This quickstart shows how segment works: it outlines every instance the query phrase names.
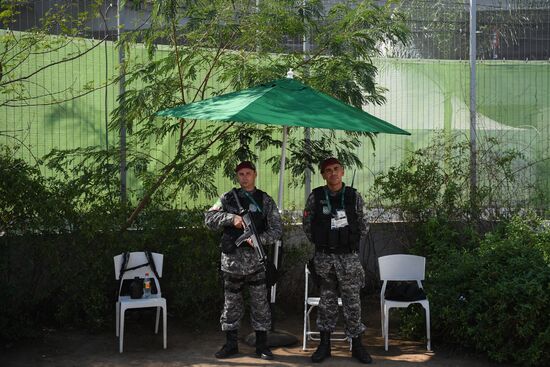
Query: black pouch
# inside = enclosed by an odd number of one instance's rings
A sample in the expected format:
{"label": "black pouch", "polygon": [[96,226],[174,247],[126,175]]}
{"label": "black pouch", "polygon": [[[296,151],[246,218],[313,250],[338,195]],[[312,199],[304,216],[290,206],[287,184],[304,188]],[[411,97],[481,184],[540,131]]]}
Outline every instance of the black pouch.
{"label": "black pouch", "polygon": [[425,293],[423,289],[418,287],[417,281],[397,281],[395,282],[389,282],[386,289],[385,294],[385,298],[388,300],[408,302],[423,300],[427,298]]}
{"label": "black pouch", "polygon": [[138,299],[143,297],[143,279],[139,278],[140,277],[135,277],[131,282],[129,286],[129,293],[131,298],[134,299]]}
{"label": "black pouch", "polygon": [[265,265],[266,269],[266,283],[268,288],[272,286],[277,283],[279,276],[279,272],[278,270],[272,262],[268,261],[267,260]]}
{"label": "black pouch", "polygon": [[231,236],[225,233],[222,234],[221,243],[221,249],[224,253],[229,254],[234,253],[237,247],[234,241]]}
{"label": "black pouch", "polygon": [[[142,298],[143,294],[143,278],[136,277],[133,279],[126,279],[122,282],[122,286],[120,292],[120,296],[129,296],[134,299]],[[158,290],[155,281],[151,277],[151,294],[158,294]]]}

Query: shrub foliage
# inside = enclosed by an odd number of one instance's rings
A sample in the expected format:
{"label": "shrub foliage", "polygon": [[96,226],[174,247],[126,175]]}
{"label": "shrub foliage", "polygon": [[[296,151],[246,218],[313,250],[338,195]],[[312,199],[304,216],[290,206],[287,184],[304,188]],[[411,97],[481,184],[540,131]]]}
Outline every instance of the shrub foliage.
{"label": "shrub foliage", "polygon": [[[460,137],[450,139],[443,137],[430,146],[412,153],[400,166],[391,169],[377,178],[373,189],[379,199],[400,213],[403,219],[410,223],[413,232],[410,252],[427,257],[426,290],[431,303],[432,333],[435,342],[448,343],[486,353],[492,360],[532,366],[550,365],[550,315],[547,308],[550,303],[550,229],[540,225],[535,215],[522,213],[521,208],[527,206],[525,191],[530,188],[521,175],[522,167],[530,166],[519,151],[497,149],[499,140],[491,139],[481,148],[479,158],[486,163],[480,164],[479,185],[473,197],[469,191],[467,145]],[[401,331],[410,336],[424,336],[424,311],[419,308],[412,308],[402,313]]]}
{"label": "shrub foliage", "polygon": [[[14,159],[12,153],[4,150],[0,155],[0,197],[13,199],[0,201],[0,252],[0,286],[7,301],[0,315],[0,340],[13,340],[35,336],[44,327],[64,328],[75,327],[96,331],[112,327],[115,313],[114,308],[118,284],[114,276],[113,256],[126,251],[140,251],[146,249],[165,254],[163,277],[161,283],[163,293],[168,300],[169,315],[193,326],[218,319],[223,303],[223,290],[218,272],[220,255],[218,246],[219,234],[203,227],[203,210],[174,211],[165,209],[162,192],[141,215],[134,230],[120,230],[117,224],[125,217],[127,209],[109,194],[111,188],[108,181],[98,180],[93,189],[101,194],[95,195],[81,188],[77,179],[62,181],[44,178],[38,169],[19,159]],[[306,254],[302,248],[286,252],[282,270],[282,278],[294,279],[287,287],[280,288],[279,296],[293,301],[291,305],[301,305],[303,279],[295,280],[303,274],[303,265]],[[95,197],[95,201],[82,200],[83,197]]]}
{"label": "shrub foliage", "polygon": [[[548,365],[550,358],[550,315],[547,308],[550,303],[550,230],[540,228],[534,225],[535,221],[520,217],[516,217],[502,228],[490,233],[480,242],[479,247],[472,250],[449,248],[446,255],[441,254],[428,259],[428,291],[433,310],[432,317],[436,338],[459,345],[486,352],[490,358],[500,362],[508,361],[525,365]],[[421,330],[418,325],[414,328]]]}

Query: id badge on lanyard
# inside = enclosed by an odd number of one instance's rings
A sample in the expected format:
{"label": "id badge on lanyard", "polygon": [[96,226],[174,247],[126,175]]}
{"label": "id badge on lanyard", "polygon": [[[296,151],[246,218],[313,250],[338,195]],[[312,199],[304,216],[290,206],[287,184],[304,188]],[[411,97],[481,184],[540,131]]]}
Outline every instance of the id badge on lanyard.
{"label": "id badge on lanyard", "polygon": [[[341,198],[341,203],[342,209],[336,209],[331,219],[331,229],[335,229],[342,228],[348,226],[348,222],[346,214],[344,207],[344,203],[345,185],[342,189]],[[330,207],[330,200],[328,196],[328,193],[325,189],[325,195],[329,211],[332,211]]]}
{"label": "id badge on lanyard", "polygon": [[341,209],[337,210],[336,209],[336,213],[331,220],[331,229],[335,229],[342,228],[348,226],[348,222],[345,210]]}

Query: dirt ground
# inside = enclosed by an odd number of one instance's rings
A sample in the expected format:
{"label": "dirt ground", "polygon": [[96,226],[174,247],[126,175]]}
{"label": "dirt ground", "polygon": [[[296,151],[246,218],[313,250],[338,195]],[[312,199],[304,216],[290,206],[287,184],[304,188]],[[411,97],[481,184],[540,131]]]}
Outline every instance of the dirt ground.
{"label": "dirt ground", "polygon": [[[316,348],[316,342],[309,342],[306,350],[302,351],[302,314],[296,314],[276,323],[276,330],[284,330],[296,336],[298,340],[297,344],[287,347],[272,348],[276,358],[271,361],[265,361],[254,357],[254,348],[241,342],[239,346],[241,354],[232,359],[218,360],[213,355],[224,342],[224,336],[215,321],[199,330],[190,330],[169,317],[168,324],[168,349],[162,349],[162,333],[153,334],[154,318],[152,313],[144,315],[142,310],[140,314],[128,315],[124,343],[124,353],[118,354],[118,340],[115,336],[114,324],[112,333],[88,334],[77,331],[67,331],[45,330],[43,337],[36,341],[4,346],[0,358],[0,367],[33,367],[37,366],[52,367],[113,367],[134,366],[157,367],[204,366],[307,366],[312,365],[309,357]],[[375,301],[366,306],[371,311],[365,319],[368,328],[363,340],[373,358],[373,365],[382,366],[400,366],[423,365],[435,367],[482,367],[503,366],[488,362],[486,358],[462,352],[452,352],[433,343],[431,352],[427,352],[425,342],[401,340],[394,330],[390,332],[389,351],[384,351],[384,342],[380,334],[379,315]],[[342,342],[333,342],[332,357],[322,362],[323,366],[359,366],[358,362],[350,357],[349,344]],[[242,340],[251,331],[246,321],[240,334]]]}

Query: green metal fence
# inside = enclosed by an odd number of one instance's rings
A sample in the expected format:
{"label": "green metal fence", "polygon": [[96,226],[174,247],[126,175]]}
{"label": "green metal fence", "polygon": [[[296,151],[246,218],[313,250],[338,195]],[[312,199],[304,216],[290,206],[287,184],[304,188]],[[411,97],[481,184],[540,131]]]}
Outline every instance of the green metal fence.
{"label": "green metal fence", "polygon": [[[469,63],[463,60],[466,33],[459,33],[459,37],[445,38],[445,24],[449,34],[466,21],[463,16],[465,3],[461,3],[459,13],[442,13],[436,28],[427,20],[412,19],[410,24],[414,36],[411,44],[405,50],[394,50],[388,56],[374,60],[379,69],[378,84],[388,89],[384,106],[365,106],[365,110],[412,133],[410,137],[381,135],[376,138],[376,151],[367,140],[358,154],[366,167],[355,174],[355,186],[364,194],[372,184],[374,175],[400,163],[404,156],[412,150],[428,145],[438,132],[464,131],[466,137],[469,126]],[[531,34],[517,33],[535,45],[521,54],[513,61],[498,55],[513,54],[503,48],[503,41],[510,50],[516,41],[497,29],[506,18],[500,13],[493,17],[483,14],[484,23],[481,28],[492,30],[480,35],[480,58],[477,65],[477,102],[478,136],[482,145],[485,137],[498,137],[505,142],[505,146],[513,146],[525,154],[527,163],[521,173],[537,187],[550,195],[549,164],[550,150],[550,59],[538,60],[525,59],[523,55],[542,54],[543,46],[550,50],[550,16],[550,3],[542,1],[537,6],[542,7],[534,21],[540,27]],[[54,148],[63,149],[92,146],[111,147],[118,143],[118,132],[106,130],[111,112],[115,105],[119,86],[112,84],[75,98],[70,97],[72,91],[87,85],[92,88],[113,79],[118,73],[117,49],[112,41],[106,41],[74,62],[61,64],[35,76],[31,81],[33,95],[38,97],[22,102],[3,103],[0,109],[0,143],[18,148],[17,154],[33,163]],[[277,192],[277,176],[265,165],[260,163],[258,185],[275,197]],[[143,148],[166,163],[175,150],[175,139],[169,139],[159,145],[155,143]],[[288,187],[285,193],[285,208],[302,208],[304,203],[304,187]],[[80,48],[90,48],[100,41],[92,39],[75,38],[70,45],[60,50],[67,55]],[[174,207],[205,206],[212,200],[201,195],[199,200],[191,202],[182,193]],[[50,61],[42,55],[30,55],[22,72],[31,71]],[[142,45],[134,45],[127,56],[135,61],[146,56]],[[217,185],[221,193],[233,184],[219,172],[217,176]],[[60,100],[70,99],[60,104],[45,104],[46,99],[38,96],[53,94]],[[264,152],[258,152],[261,161],[281,153],[274,148]],[[515,10],[517,18],[534,12],[533,8]],[[139,191],[130,171],[128,185]],[[313,175],[312,187],[321,184],[321,177]],[[501,34],[499,47],[495,42],[494,34]],[[549,203],[543,199],[537,206],[544,207]],[[351,181],[352,172],[347,171],[346,181]],[[409,5],[420,6],[418,1],[410,1]],[[439,60],[430,57],[444,54]],[[490,60],[481,59],[484,55],[490,55]],[[171,52],[161,48],[158,53]],[[488,7],[480,9],[488,11],[494,8]],[[455,50],[446,53],[441,50]]]}

